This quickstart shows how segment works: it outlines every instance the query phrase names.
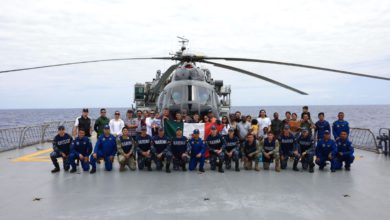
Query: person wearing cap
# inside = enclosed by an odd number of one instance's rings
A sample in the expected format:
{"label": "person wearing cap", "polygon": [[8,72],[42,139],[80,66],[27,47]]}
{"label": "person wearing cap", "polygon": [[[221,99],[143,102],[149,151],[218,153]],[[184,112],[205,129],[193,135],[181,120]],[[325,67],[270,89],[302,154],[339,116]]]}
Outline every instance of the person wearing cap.
{"label": "person wearing cap", "polygon": [[70,154],[69,158],[72,169],[71,168],[70,173],[75,173],[77,170],[77,166],[75,161],[78,160],[80,161],[83,171],[87,172],[90,168],[89,157],[92,152],[92,144],[89,138],[85,136],[85,132],[86,133],[83,129],[79,129],[78,131],[78,135],[73,141],[71,145]]}
{"label": "person wearing cap", "polygon": [[152,149],[152,138],[151,136],[147,134],[147,130],[146,126],[142,126],[141,129],[141,134],[136,137],[136,144],[137,146],[136,150],[138,158],[138,166],[139,170],[143,170],[146,166],[148,171],[152,171],[152,166],[151,168],[152,162],[152,158],[153,154]]}
{"label": "person wearing cap", "polygon": [[198,171],[202,173],[205,172],[204,170],[205,154],[206,146],[202,139],[202,138],[199,137],[200,133],[201,132],[197,129],[196,128],[193,132],[193,136],[192,137],[188,142],[188,147],[190,154],[189,170],[191,171],[195,170],[199,163],[199,167]]}
{"label": "person wearing cap", "polygon": [[124,121],[125,125],[127,128],[130,136],[135,140],[137,134],[136,130],[138,126],[137,118],[133,118],[134,113],[133,110],[129,109],[128,108],[126,115],[126,119]]}
{"label": "person wearing cap", "polygon": [[172,154],[170,148],[171,143],[169,138],[165,135],[164,129],[160,127],[158,130],[158,134],[152,138],[152,145],[153,161],[155,162],[157,171],[158,170],[162,170],[163,167],[165,162],[165,170],[167,173],[171,173],[170,166],[172,159]]}
{"label": "person wearing cap", "polygon": [[98,137],[103,134],[104,126],[109,124],[110,121],[109,118],[106,117],[106,110],[107,109],[103,108],[101,109],[100,110],[100,117],[96,120],[94,125],[94,129],[97,134],[97,138]]}
{"label": "person wearing cap", "polygon": [[239,161],[240,145],[239,140],[237,136],[235,136],[234,132],[235,132],[234,128],[229,128],[228,131],[228,135],[224,137],[225,147],[225,168],[229,170],[230,168],[231,170],[231,161],[233,160],[235,163],[235,171],[240,171],[239,166]]}
{"label": "person wearing cap", "polygon": [[259,163],[259,159],[260,149],[259,143],[256,139],[254,134],[252,133],[248,133],[246,139],[242,144],[242,149],[241,147],[242,154],[242,158],[244,162],[244,169],[247,170],[252,170],[253,165],[253,161],[255,164],[255,171],[260,171],[258,163]]}
{"label": "person wearing cap", "polygon": [[299,160],[300,155],[299,157],[298,149],[295,137],[290,131],[290,129],[288,125],[286,125],[283,129],[283,131],[279,138],[280,148],[280,153],[281,169],[285,169],[287,168],[288,160],[290,157],[294,158],[293,166],[293,170],[295,171],[299,171],[298,167],[297,167]]}
{"label": "person wearing cap", "polygon": [[273,161],[275,161],[275,170],[276,172],[280,172],[280,147],[279,142],[275,137],[271,130],[267,133],[267,137],[263,139],[260,143],[260,152],[262,156],[263,166],[264,170],[269,170],[270,164]]}
{"label": "person wearing cap", "polygon": [[323,112],[320,112],[318,115],[319,120],[315,123],[315,133],[317,137],[317,140],[323,139],[325,129],[326,130],[331,130],[329,122],[325,120],[325,116]]}
{"label": "person wearing cap", "polygon": [[354,155],[354,148],[351,141],[348,139],[348,135],[346,131],[341,131],[340,136],[340,138],[336,141],[337,149],[337,153],[335,159],[335,168],[337,169],[341,169],[344,161],[346,171],[350,171],[351,164],[352,164],[355,158]]}
{"label": "person wearing cap", "polygon": [[114,119],[111,119],[109,123],[110,133],[115,137],[116,137],[122,134],[122,129],[125,125],[123,120],[120,117],[120,113],[119,111],[115,111],[114,115]]}
{"label": "person wearing cap", "polygon": [[126,166],[128,166],[130,170],[134,171],[136,168],[135,147],[135,142],[133,138],[129,135],[129,131],[127,127],[123,127],[122,130],[122,135],[119,136],[116,140],[117,144],[118,156],[118,160],[120,167],[120,171],[124,171]]}
{"label": "person wearing cap", "polygon": [[186,162],[187,164],[189,158],[188,151],[188,146],[187,144],[188,140],[184,135],[183,137],[182,128],[178,127],[176,129],[176,136],[172,138],[171,145],[171,151],[173,155],[173,166],[174,170],[178,170],[180,166],[184,172],[185,170],[186,172]]}
{"label": "person wearing cap", "polygon": [[309,166],[309,172],[312,173],[314,172],[314,167],[315,165],[313,160],[314,154],[314,141],[312,137],[306,128],[304,128],[301,133],[297,139],[298,149],[300,157],[300,160],[302,164],[302,169],[306,171]]}
{"label": "person wearing cap", "polygon": [[218,172],[222,173],[224,172],[223,167],[223,162],[225,161],[225,157],[224,153],[225,149],[225,144],[224,140],[220,134],[219,134],[215,125],[214,124],[211,128],[211,133],[207,138],[206,140],[207,146],[209,150],[210,156],[209,155],[211,171],[212,170],[216,170],[217,165],[218,167]]}
{"label": "person wearing cap", "polygon": [[63,126],[59,126],[58,129],[58,133],[54,138],[53,143],[52,141],[53,148],[53,152],[50,153],[50,157],[55,168],[50,172],[55,173],[60,171],[60,167],[58,163],[57,158],[62,158],[63,162],[63,167],[65,171],[68,171],[70,168],[69,156],[70,152],[70,147],[73,140],[73,139],[70,135],[65,132],[65,127]]}
{"label": "person wearing cap", "polygon": [[331,140],[330,131],[325,129],[324,134],[324,138],[318,141],[317,144],[315,152],[316,156],[316,158],[315,162],[319,167],[320,170],[323,170],[326,165],[326,161],[330,161],[331,165],[331,172],[335,172],[336,171],[335,162],[335,157],[337,153],[337,147],[335,141]]}
{"label": "person wearing cap", "polygon": [[344,120],[344,114],[343,112],[339,112],[338,115],[338,120],[334,122],[332,128],[334,138],[336,141],[339,137],[342,131],[344,131],[349,135],[350,130],[348,122]]}
{"label": "person wearing cap", "polygon": [[104,128],[104,133],[98,138],[94,148],[94,152],[93,153],[90,157],[90,161],[92,168],[90,172],[92,174],[96,172],[96,164],[97,160],[101,158],[104,160],[105,164],[105,169],[106,171],[110,171],[112,170],[114,158],[117,152],[117,148],[116,139],[110,132],[110,127],[111,126],[107,125]]}
{"label": "person wearing cap", "polygon": [[81,116],[76,118],[73,130],[73,136],[75,136],[78,134],[78,130],[82,129],[83,130],[85,131],[85,136],[87,137],[91,137],[92,131],[91,123],[91,119],[88,117],[89,111],[86,107],[82,110],[82,114]]}

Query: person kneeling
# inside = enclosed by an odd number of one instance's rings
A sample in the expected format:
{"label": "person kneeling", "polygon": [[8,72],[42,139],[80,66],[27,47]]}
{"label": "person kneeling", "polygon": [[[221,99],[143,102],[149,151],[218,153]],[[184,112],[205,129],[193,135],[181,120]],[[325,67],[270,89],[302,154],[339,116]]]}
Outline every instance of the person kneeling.
{"label": "person kneeling", "polygon": [[176,130],[176,135],[177,136],[172,139],[171,148],[173,156],[173,166],[174,170],[178,170],[180,166],[181,167],[183,171],[187,171],[186,167],[186,163],[188,162],[189,155],[188,157],[188,150],[187,141],[188,141],[186,137],[182,135],[182,128],[178,127]]}
{"label": "person kneeling", "polygon": [[336,171],[335,162],[335,157],[337,153],[337,149],[336,145],[334,141],[330,139],[330,134],[329,130],[325,130],[324,133],[324,139],[318,141],[316,149],[316,163],[319,167],[320,170],[323,170],[326,165],[326,161],[330,161],[331,163],[331,172],[335,172]]}
{"label": "person kneeling", "polygon": [[163,167],[165,161],[165,170],[167,173],[171,173],[170,166],[172,159],[172,154],[170,150],[170,141],[168,137],[166,136],[163,128],[159,128],[158,131],[158,135],[154,136],[152,141],[153,145],[152,144],[153,159],[156,165],[157,170],[161,171]]}
{"label": "person kneeling", "polygon": [[199,172],[204,172],[205,152],[206,147],[203,141],[199,136],[199,132],[200,133],[198,129],[193,130],[193,137],[189,140],[188,145],[188,147],[190,154],[189,170],[191,171],[195,170],[199,162]]}
{"label": "person kneeling", "polygon": [[92,143],[91,143],[89,138],[85,136],[85,131],[81,129],[79,129],[78,133],[78,137],[75,138],[72,143],[70,151],[70,163],[72,168],[69,173],[74,173],[78,170],[76,168],[77,166],[75,161],[78,160],[80,161],[82,168],[85,171],[89,171],[90,168],[89,157],[92,152]]}
{"label": "person kneeling", "polygon": [[123,126],[122,131],[122,135],[117,138],[118,154],[118,160],[120,167],[120,171],[124,171],[125,170],[125,166],[128,166],[132,171],[136,170],[135,152],[134,149],[135,144],[133,139],[130,135],[129,137],[129,132],[127,128]]}
{"label": "person kneeling", "polygon": [[147,134],[147,130],[146,126],[142,126],[141,129],[141,133],[136,139],[137,146],[138,166],[139,170],[144,170],[142,169],[146,166],[148,170],[148,171],[152,171],[151,165],[152,161],[152,137]]}
{"label": "person kneeling", "polygon": [[72,143],[73,140],[71,136],[65,132],[65,127],[63,126],[59,126],[58,129],[58,133],[55,137],[53,141],[53,151],[50,155],[50,157],[55,168],[50,172],[55,173],[60,171],[60,167],[57,158],[62,158],[63,162],[63,167],[65,171],[68,171],[70,167],[69,157],[70,155],[70,147]]}
{"label": "person kneeling", "polygon": [[239,150],[240,148],[239,141],[238,137],[234,135],[234,128],[229,128],[228,131],[228,135],[224,137],[225,145],[225,165],[226,169],[230,169],[231,167],[231,161],[233,160],[235,163],[235,171],[240,171],[239,166]]}
{"label": "person kneeling", "polygon": [[270,163],[274,160],[275,160],[275,170],[276,172],[280,172],[280,161],[279,146],[279,142],[278,140],[274,138],[274,135],[271,131],[267,133],[267,137],[262,140],[260,144],[261,149],[260,151],[262,154],[263,166],[264,170],[269,170]]}
{"label": "person kneeling", "polygon": [[94,149],[94,153],[90,156],[90,161],[92,168],[90,172],[92,174],[96,172],[96,161],[101,158],[104,159],[105,165],[105,170],[107,171],[111,171],[114,159],[115,154],[116,156],[117,150],[116,140],[115,137],[111,134],[110,133],[110,129],[109,125],[105,125],[104,128],[103,135],[100,136],[97,141]]}
{"label": "person kneeling", "polygon": [[336,165],[335,169],[341,169],[344,161],[345,165],[345,170],[350,171],[350,167],[353,162],[355,158],[353,154],[354,154],[354,149],[351,141],[349,141],[348,137],[348,133],[345,131],[341,131],[340,136],[340,138],[336,141],[337,149],[337,155],[335,159]]}
{"label": "person kneeling", "polygon": [[246,139],[243,143],[242,149],[242,153],[244,162],[244,166],[245,170],[251,170],[253,162],[255,163],[255,171],[260,171],[258,164],[259,162],[259,154],[260,152],[259,145],[258,141],[256,141],[253,133],[249,133],[248,135],[247,133]]}

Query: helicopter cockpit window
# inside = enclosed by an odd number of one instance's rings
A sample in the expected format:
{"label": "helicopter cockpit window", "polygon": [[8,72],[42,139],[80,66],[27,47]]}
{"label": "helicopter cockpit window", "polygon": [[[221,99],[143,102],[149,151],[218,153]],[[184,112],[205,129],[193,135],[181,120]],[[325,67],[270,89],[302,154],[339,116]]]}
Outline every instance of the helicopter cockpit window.
{"label": "helicopter cockpit window", "polygon": [[197,102],[202,105],[211,104],[211,97],[212,91],[211,91],[207,88],[199,86],[197,86],[191,85],[193,86],[189,86],[189,94],[191,94],[189,97],[188,101],[193,101]]}
{"label": "helicopter cockpit window", "polygon": [[186,87],[177,86],[179,87],[176,87],[172,88],[170,92],[171,92],[171,100],[173,103],[171,104],[178,104],[182,103],[183,99],[184,91],[182,90]]}

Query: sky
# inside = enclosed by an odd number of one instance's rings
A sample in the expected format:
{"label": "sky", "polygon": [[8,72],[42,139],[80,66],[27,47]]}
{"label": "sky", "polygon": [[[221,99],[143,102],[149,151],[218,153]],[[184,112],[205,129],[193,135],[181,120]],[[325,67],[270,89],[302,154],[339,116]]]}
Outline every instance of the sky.
{"label": "sky", "polygon": [[[128,57],[166,56],[179,49],[178,36],[184,36],[190,40],[188,47],[191,52],[211,56],[242,57],[285,61],[390,77],[390,0],[328,0],[262,1],[258,0],[222,1],[199,1],[173,0],[168,1],[82,0],[2,0],[0,4],[0,70],[87,60]],[[0,74],[0,109],[27,108],[128,107],[133,103],[133,84],[152,80],[158,69],[165,71],[173,61],[124,61],[118,62],[96,63]],[[210,69],[213,79],[221,79],[232,88],[232,106],[306,105],[351,105],[390,104],[390,82],[321,71],[267,64],[221,61],[274,79],[309,93],[306,97],[258,79],[205,64],[200,65]]]}

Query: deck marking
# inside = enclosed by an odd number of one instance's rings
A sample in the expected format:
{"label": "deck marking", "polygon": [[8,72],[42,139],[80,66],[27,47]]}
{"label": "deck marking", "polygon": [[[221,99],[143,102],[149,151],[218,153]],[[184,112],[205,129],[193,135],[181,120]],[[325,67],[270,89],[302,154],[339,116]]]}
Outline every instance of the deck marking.
{"label": "deck marking", "polygon": [[42,150],[37,152],[25,155],[17,158],[11,161],[16,162],[49,162],[51,161],[49,155],[43,155],[53,151],[51,150],[53,149],[45,149],[47,150]]}

